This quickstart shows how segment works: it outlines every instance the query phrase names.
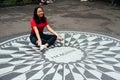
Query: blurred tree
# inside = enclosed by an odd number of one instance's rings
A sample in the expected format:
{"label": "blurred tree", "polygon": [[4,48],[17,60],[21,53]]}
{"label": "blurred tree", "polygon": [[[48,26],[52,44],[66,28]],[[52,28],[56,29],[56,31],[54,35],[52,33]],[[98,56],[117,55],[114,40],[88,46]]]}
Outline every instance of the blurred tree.
{"label": "blurred tree", "polygon": [[16,0],[15,3],[17,5],[22,5],[23,4],[23,0]]}
{"label": "blurred tree", "polygon": [[4,1],[5,0],[0,0],[0,6],[2,6]]}
{"label": "blurred tree", "polygon": [[17,0],[3,0],[3,4],[6,5],[15,5],[15,1]]}

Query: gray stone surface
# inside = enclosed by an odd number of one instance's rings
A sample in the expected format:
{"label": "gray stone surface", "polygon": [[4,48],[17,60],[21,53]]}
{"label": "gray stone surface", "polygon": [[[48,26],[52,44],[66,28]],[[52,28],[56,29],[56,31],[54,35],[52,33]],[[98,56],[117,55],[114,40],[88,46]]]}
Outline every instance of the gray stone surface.
{"label": "gray stone surface", "polygon": [[[108,3],[104,3],[100,1],[94,2],[81,2],[78,0],[56,0],[56,2],[52,4],[45,5],[43,6],[45,10],[46,17],[48,18],[49,22],[54,29],[57,30],[71,30],[84,31],[82,30],[89,31],[106,32],[110,33],[114,33],[119,35],[120,33],[120,10],[119,8],[110,6]],[[33,12],[35,6],[39,6],[37,5],[26,5],[26,6],[8,7],[4,8],[0,8],[0,39],[5,38],[8,36],[13,35],[20,33],[29,32],[30,30],[30,28],[29,21],[32,16]]]}

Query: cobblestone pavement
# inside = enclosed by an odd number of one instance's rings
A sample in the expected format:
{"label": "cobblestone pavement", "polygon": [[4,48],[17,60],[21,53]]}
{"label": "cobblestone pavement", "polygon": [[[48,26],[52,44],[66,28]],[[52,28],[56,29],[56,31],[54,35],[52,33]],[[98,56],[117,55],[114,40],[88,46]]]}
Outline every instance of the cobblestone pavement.
{"label": "cobblestone pavement", "polygon": [[114,7],[109,5],[108,3],[98,2],[82,2],[75,0],[57,0],[56,2],[52,4],[44,5],[45,13],[52,27],[63,37],[62,41],[57,40],[54,45],[50,46],[47,50],[41,52],[38,47],[37,47],[30,42],[29,37],[30,26],[29,25],[29,21],[32,16],[32,14],[34,7],[39,5],[31,5],[12,7],[0,8],[0,80],[120,80],[120,36],[119,38],[120,32],[119,26],[120,24],[120,11],[118,7]]}

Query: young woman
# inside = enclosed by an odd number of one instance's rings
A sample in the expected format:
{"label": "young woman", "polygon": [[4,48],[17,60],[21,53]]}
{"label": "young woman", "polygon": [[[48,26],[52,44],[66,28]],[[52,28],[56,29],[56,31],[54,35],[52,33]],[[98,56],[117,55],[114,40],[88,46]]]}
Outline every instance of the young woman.
{"label": "young woman", "polygon": [[[40,47],[40,50],[42,50],[52,45],[53,45],[56,40],[57,39],[62,40],[62,38],[58,33],[53,30],[49,24],[47,19],[44,14],[44,11],[42,7],[39,6],[34,9],[33,17],[30,21],[31,29],[30,41],[34,44]],[[44,34],[43,31],[46,26],[47,30],[51,32],[52,33],[54,34],[52,35]]]}

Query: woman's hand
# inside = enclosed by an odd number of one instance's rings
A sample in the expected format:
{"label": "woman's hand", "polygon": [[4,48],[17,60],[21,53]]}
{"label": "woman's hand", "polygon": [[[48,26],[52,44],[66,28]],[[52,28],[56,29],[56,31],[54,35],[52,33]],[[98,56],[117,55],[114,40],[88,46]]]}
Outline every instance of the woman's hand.
{"label": "woman's hand", "polygon": [[41,40],[38,40],[37,42],[38,46],[41,46],[42,44]]}
{"label": "woman's hand", "polygon": [[48,32],[49,31],[58,37],[57,38],[57,39],[62,40],[64,39],[57,33],[52,29],[50,25],[47,25]]}
{"label": "woman's hand", "polygon": [[63,38],[59,35],[57,35],[57,39],[59,40],[63,40]]}

